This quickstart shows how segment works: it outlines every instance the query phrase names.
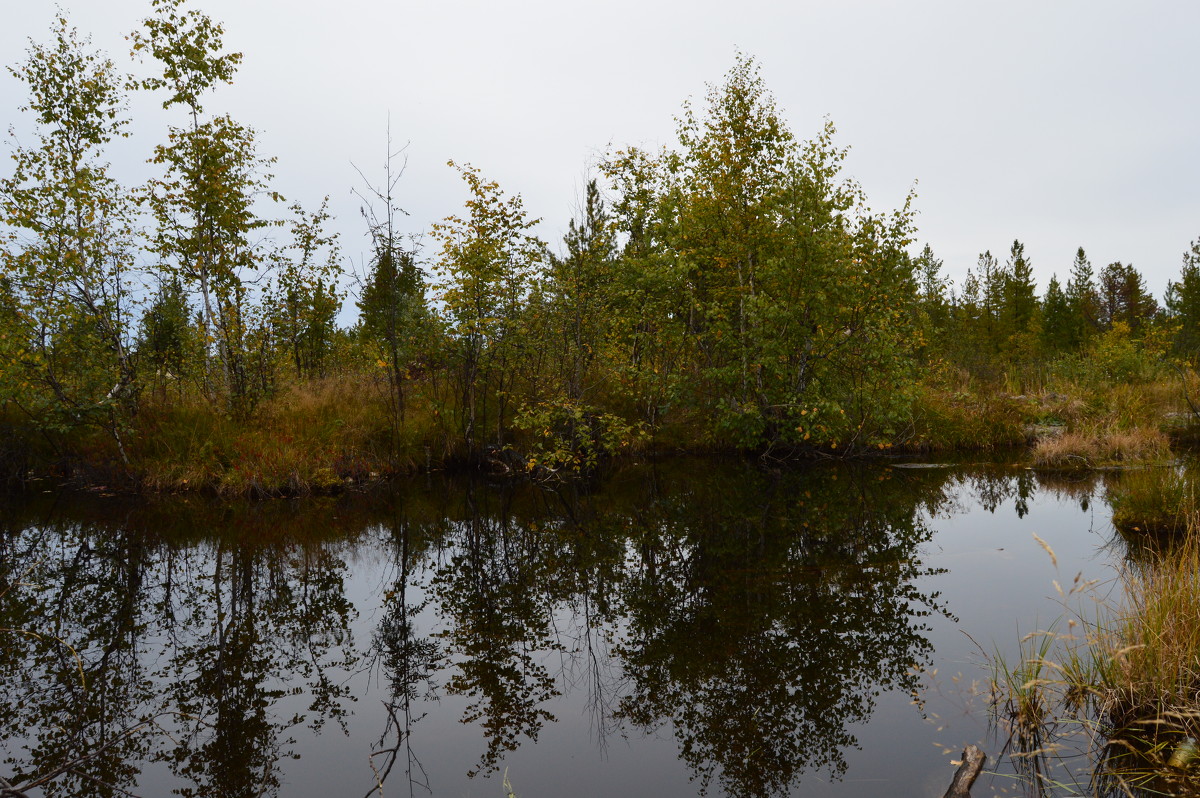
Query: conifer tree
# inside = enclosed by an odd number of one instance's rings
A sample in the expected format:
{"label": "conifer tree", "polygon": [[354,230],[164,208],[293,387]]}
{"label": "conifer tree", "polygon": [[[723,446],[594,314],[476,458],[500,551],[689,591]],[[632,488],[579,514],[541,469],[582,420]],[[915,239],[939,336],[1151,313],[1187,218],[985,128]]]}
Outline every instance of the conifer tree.
{"label": "conifer tree", "polygon": [[1047,352],[1055,354],[1067,351],[1071,348],[1073,331],[1075,321],[1068,296],[1062,289],[1056,275],[1051,276],[1042,304],[1042,312],[1043,320],[1041,334],[1043,346]]}
{"label": "conifer tree", "polygon": [[198,351],[201,347],[199,336],[191,322],[191,309],[179,278],[165,279],[142,318],[138,344],[138,350],[152,387],[164,397],[168,386],[181,384],[193,366],[199,363]]}
{"label": "conifer tree", "polygon": [[1018,240],[1014,240],[1004,269],[1003,302],[1001,313],[1001,330],[1002,348],[1008,358],[1017,362],[1027,362],[1032,358],[1036,346],[1039,309],[1031,263],[1025,253],[1024,245]]}
{"label": "conifer tree", "polygon": [[921,252],[915,260],[914,267],[917,275],[921,307],[927,320],[929,337],[934,341],[940,339],[946,330],[950,315],[950,303],[946,293],[950,282],[940,274],[944,262],[936,258],[929,244],[925,244]]}
{"label": "conifer tree", "polygon": [[980,254],[977,263],[977,275],[980,293],[980,317],[983,327],[983,338],[989,354],[999,353],[1003,349],[1004,333],[1002,325],[1002,316],[1004,304],[1004,290],[1007,280],[1007,274],[993,255],[988,250]]}
{"label": "conifer tree", "polygon": [[595,180],[590,180],[587,185],[584,204],[577,219],[572,219],[563,240],[566,250],[563,256],[550,258],[546,289],[548,295],[550,328],[558,339],[553,345],[561,354],[559,379],[569,400],[576,403],[583,398],[588,371],[604,349],[614,300],[613,293],[617,271],[616,229]]}
{"label": "conifer tree", "polygon": [[1099,276],[1100,320],[1105,329],[1111,329],[1115,323],[1124,323],[1136,336],[1158,311],[1157,302],[1146,288],[1143,276],[1131,265],[1113,262],[1102,269]]}
{"label": "conifer tree", "polygon": [[1194,359],[1200,351],[1200,240],[1192,242],[1190,249],[1183,254],[1180,277],[1178,281],[1172,281],[1168,283],[1165,302],[1167,312],[1178,327],[1175,338],[1175,347],[1178,352],[1189,358]]}
{"label": "conifer tree", "polygon": [[1077,350],[1084,346],[1100,327],[1100,316],[1099,297],[1096,286],[1092,267],[1083,248],[1079,247],[1075,256],[1065,294],[1072,314],[1069,328],[1068,349]]}
{"label": "conifer tree", "polygon": [[1018,240],[1014,240],[1005,269],[1004,302],[1003,316],[1006,329],[1009,335],[1020,335],[1029,333],[1037,314],[1038,308],[1035,284],[1032,275],[1032,265],[1025,253],[1024,245]]}
{"label": "conifer tree", "polygon": [[394,149],[389,125],[387,136],[387,156],[383,165],[383,184],[373,184],[359,171],[365,185],[354,192],[362,201],[361,212],[367,224],[371,247],[369,269],[357,305],[360,312],[359,331],[375,351],[372,357],[384,369],[395,434],[405,422],[408,386],[413,377],[411,366],[427,353],[431,324],[425,298],[425,279],[417,263],[415,246],[406,246],[398,226],[398,219],[407,213],[398,204],[396,189],[404,170],[395,166],[396,159],[404,151]]}

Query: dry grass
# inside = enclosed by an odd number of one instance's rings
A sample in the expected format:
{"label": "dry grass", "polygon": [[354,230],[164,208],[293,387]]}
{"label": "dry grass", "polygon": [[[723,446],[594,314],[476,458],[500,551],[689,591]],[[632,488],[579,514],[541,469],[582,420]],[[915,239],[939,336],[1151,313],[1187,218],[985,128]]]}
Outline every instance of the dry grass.
{"label": "dry grass", "polygon": [[[1099,599],[1096,615],[1089,620],[1068,612],[1066,625],[1029,636],[1021,643],[1021,659],[1013,666],[996,657],[993,685],[996,712],[1012,731],[1016,752],[1032,745],[1028,754],[1049,761],[1062,752],[1084,747],[1092,750],[1094,773],[1093,785],[1109,785],[1100,794],[1138,794],[1138,790],[1159,790],[1166,794],[1198,794],[1200,776],[1168,761],[1185,747],[1184,740],[1200,736],[1200,515],[1192,513],[1185,539],[1158,549],[1152,556],[1127,566],[1121,577],[1122,597],[1114,603]],[[1062,595],[1065,607],[1073,596],[1089,594],[1087,583],[1077,583]]]}
{"label": "dry grass", "polygon": [[134,464],[144,488],[159,491],[210,490],[223,495],[296,495],[331,492],[423,466],[434,456],[431,450],[444,438],[435,414],[425,405],[407,414],[403,424],[397,424],[384,392],[365,375],[340,375],[323,380],[291,386],[263,403],[252,418],[240,421],[229,417],[199,398],[147,407],[140,416]]}
{"label": "dry grass", "polygon": [[1033,452],[1033,464],[1035,468],[1066,470],[1085,470],[1103,467],[1163,463],[1172,459],[1169,439],[1157,429],[1135,428],[1131,429],[1095,429],[1087,431],[1067,432],[1058,437],[1039,440]]}
{"label": "dry grass", "polygon": [[1197,730],[1197,712],[1200,708],[1200,533],[1197,529],[1197,517],[1192,515],[1188,537],[1131,572],[1126,580],[1124,608],[1114,628],[1113,640],[1102,654],[1113,662],[1109,702],[1128,721],[1148,716],[1159,718],[1192,718],[1191,731]]}

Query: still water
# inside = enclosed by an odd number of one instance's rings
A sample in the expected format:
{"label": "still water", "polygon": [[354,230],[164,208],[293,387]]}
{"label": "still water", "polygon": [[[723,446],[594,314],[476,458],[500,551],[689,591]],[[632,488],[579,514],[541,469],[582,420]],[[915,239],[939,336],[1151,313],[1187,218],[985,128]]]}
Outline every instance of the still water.
{"label": "still water", "polygon": [[[630,466],[592,485],[503,485],[431,475],[364,496],[240,504],[171,496],[148,500],[48,491],[3,504],[0,518],[0,776],[17,785],[63,771],[29,795],[248,796],[502,796],[505,773],[516,796],[941,796],[964,744],[1000,752],[988,723],[985,654],[1015,655],[1019,636],[1050,624],[1064,612],[1055,588],[1083,574],[1103,597],[1126,553],[1111,529],[1105,491],[1119,475],[1070,479],[998,463],[908,468],[906,464],[829,464],[773,470],[741,462],[686,460]],[[1018,791],[1003,757],[976,784],[975,795]]]}

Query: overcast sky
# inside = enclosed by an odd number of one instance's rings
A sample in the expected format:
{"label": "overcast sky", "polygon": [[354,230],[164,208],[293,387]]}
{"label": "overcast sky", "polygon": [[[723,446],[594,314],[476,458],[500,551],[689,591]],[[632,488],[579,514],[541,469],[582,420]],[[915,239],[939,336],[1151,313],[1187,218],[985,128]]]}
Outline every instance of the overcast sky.
{"label": "overcast sky", "polygon": [[[916,181],[919,241],[930,243],[957,285],[985,248],[1003,260],[1014,238],[1024,241],[1041,292],[1053,271],[1064,281],[1077,246],[1084,246],[1096,269],[1113,260],[1135,264],[1158,296],[1179,272],[1182,251],[1200,234],[1200,70],[1194,54],[1200,2],[944,2],[827,0],[823,2],[658,2],[654,0],[554,1],[200,0],[194,4],[225,25],[228,46],[246,55],[236,82],[209,98],[207,107],[258,129],[261,154],[277,157],[275,187],[311,207],[329,193],[346,252],[358,260],[367,245],[352,188],[359,182],[352,163],[377,176],[384,160],[389,112],[394,140],[409,143],[399,195],[413,233],[460,209],[466,190],[446,160],[473,163],[545,221],[539,233],[556,244],[598,157],[611,145],[671,144],[680,103],[722,80],[739,50],[758,59],[762,75],[796,136],[810,138],[829,115],[851,152],[846,173],[860,181],[876,210],[896,207]],[[128,34],[149,12],[149,0],[63,0],[71,22],[125,67]],[[134,136],[112,155],[124,179],[139,180],[151,173],[142,163],[171,120],[146,97],[132,103]],[[55,4],[28,0],[5,7],[0,50],[7,65],[20,61],[29,38],[47,41]],[[0,78],[0,121],[21,126],[22,85],[6,74]]]}

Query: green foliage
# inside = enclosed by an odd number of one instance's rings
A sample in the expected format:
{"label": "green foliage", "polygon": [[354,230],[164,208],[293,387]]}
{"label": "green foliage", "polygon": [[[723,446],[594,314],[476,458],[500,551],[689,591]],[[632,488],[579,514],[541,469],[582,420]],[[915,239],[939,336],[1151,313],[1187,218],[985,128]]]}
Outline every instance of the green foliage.
{"label": "green foliage", "polygon": [[298,204],[293,205],[291,257],[285,252],[276,253],[274,289],[267,299],[272,329],[279,345],[287,351],[298,376],[307,379],[325,376],[327,360],[331,352],[336,320],[345,294],[338,289],[338,279],[341,274],[340,252],[336,235],[324,231],[331,218],[327,210],[327,196],[316,212],[308,213]]}
{"label": "green foliage", "polygon": [[[1015,240],[1003,265],[986,250],[955,294],[930,246],[913,256],[913,199],[887,214],[871,211],[861,187],[842,173],[847,153],[829,122],[808,142],[794,137],[751,58],[739,56],[723,80],[678,116],[676,143],[655,153],[633,148],[611,152],[601,167],[610,188],[591,180],[556,256],[547,251],[521,201],[469,166],[457,168],[469,190],[465,211],[434,226],[436,289],[431,308],[416,245],[400,236],[392,145],[381,185],[359,190],[371,242],[352,330],[339,329],[341,254],[325,202],[312,212],[294,204],[286,224],[263,214],[273,160],[258,155],[254,130],[228,116],[204,112],[211,91],[232,80],[242,56],[225,50],[223,27],[183,0],[153,0],[151,14],[130,37],[135,56],[149,56],[159,72],[132,83],[58,18],[51,44],[30,46],[26,62],[9,70],[30,89],[26,110],[38,128],[32,146],[14,146],[14,171],[0,183],[0,412],[27,419],[23,441],[37,434],[54,450],[72,434],[108,436],[124,458],[144,387],[160,403],[205,400],[213,414],[248,423],[265,398],[344,374],[385,391],[391,418],[386,436],[396,458],[420,444],[448,456],[532,440],[530,455],[542,465],[586,467],[653,434],[660,445],[796,452],[814,448],[835,451],[1017,439],[1038,411],[989,393],[1030,394],[1057,381],[1083,390],[1096,415],[1123,401],[1122,383],[1148,384],[1162,376],[1167,351],[1192,359],[1200,341],[1200,244],[1193,244],[1161,315],[1140,273],[1114,262],[1096,276],[1081,247],[1065,287],[1052,278],[1040,302],[1025,245]],[[102,151],[125,131],[125,86],[156,91],[182,120],[152,152],[159,173],[142,191],[127,191],[109,175]],[[967,387],[944,394],[937,375],[918,386],[920,368],[961,376]],[[158,293],[139,287],[134,265],[139,245],[152,256],[142,276]],[[263,246],[265,227],[287,225],[283,244]],[[148,230],[137,231],[135,198],[147,212]]]}
{"label": "green foliage", "polygon": [[470,189],[465,218],[452,216],[433,227],[433,234],[442,244],[438,263],[439,295],[452,344],[451,354],[460,403],[459,407],[463,437],[469,451],[475,454],[480,442],[479,427],[488,421],[488,399],[494,397],[495,443],[504,443],[506,408],[529,343],[522,334],[525,308],[535,272],[544,260],[545,245],[530,232],[538,220],[527,217],[520,195],[506,198],[497,183],[483,179],[478,170],[468,166],[459,167],[452,162]]}
{"label": "green foliage", "polygon": [[925,317],[921,326],[928,335],[928,340],[936,340],[948,331],[952,310],[951,299],[948,295],[951,282],[941,274],[943,262],[935,256],[929,244],[925,244],[921,252],[913,262],[913,267],[917,278],[920,307]]}
{"label": "green foliage", "polygon": [[[162,270],[199,294],[204,350],[204,386],[212,400],[222,399],[233,413],[247,414],[273,382],[270,332],[267,321],[252,304],[246,281],[262,267],[262,257],[251,238],[252,232],[272,224],[258,215],[255,205],[258,195],[266,193],[270,175],[263,170],[274,160],[257,156],[253,130],[225,115],[202,120],[201,96],[223,82],[230,82],[242,55],[223,53],[223,29],[204,13],[184,8],[185,0],[154,0],[156,15],[143,20],[143,28],[131,35],[135,55],[145,50],[161,65],[162,74],[142,80],[142,88],[170,92],[162,107],[182,104],[190,111],[190,126],[169,128],[167,143],[156,146],[152,162],[163,168],[163,175],[149,182],[144,198],[157,225],[150,237],[150,249],[162,259]],[[210,362],[214,354],[220,369],[219,379]]]}
{"label": "green foliage", "polygon": [[1071,311],[1071,319],[1069,345],[1070,349],[1078,349],[1090,340],[1100,326],[1100,299],[1094,281],[1093,270],[1084,250],[1081,246],[1077,251],[1066,290],[1066,295]]}
{"label": "green foliage", "polygon": [[166,90],[171,94],[163,103],[164,109],[176,104],[186,105],[194,117],[202,112],[201,96],[219,83],[230,83],[242,58],[242,53],[222,53],[224,32],[221,25],[202,12],[185,8],[188,0],[151,0],[156,14],[143,20],[143,29],[135,30],[130,36],[133,54],[139,56],[144,49],[162,65],[162,74],[144,79],[139,84],[146,90]]}
{"label": "green foliage", "polygon": [[615,226],[594,179],[587,184],[585,203],[578,218],[570,220],[564,240],[566,251],[562,257],[550,256],[547,276],[541,289],[546,305],[542,331],[556,355],[557,365],[551,378],[564,392],[568,400],[575,402],[594,390],[596,379],[593,370],[612,356],[610,337],[616,326],[611,318],[620,290]]}
{"label": "green foliage", "polygon": [[200,358],[202,346],[198,331],[191,322],[191,309],[180,281],[176,278],[163,283],[142,318],[138,343],[138,353],[144,368],[154,383],[161,386],[173,383],[178,384]]}
{"label": "green foliage", "polygon": [[[846,151],[833,143],[834,127],[828,123],[816,139],[799,145],[784,125],[752,59],[740,58],[721,86],[710,87],[703,114],[687,106],[678,126],[680,149],[651,156],[634,149],[610,156],[605,168],[623,195],[616,205],[620,225],[644,270],[658,276],[659,286],[679,293],[658,299],[671,328],[661,341],[644,341],[673,353],[680,340],[691,371],[684,401],[702,408],[717,439],[743,446],[812,443],[873,443],[889,434],[906,409],[909,357],[919,338],[909,324],[917,295],[911,260],[903,253],[911,238],[910,207],[878,216],[867,210],[861,188],[839,176]],[[828,420],[810,425],[809,412],[823,409]]]}
{"label": "green foliage", "polygon": [[127,191],[109,176],[102,150],[115,138],[123,135],[124,81],[108,58],[90,49],[63,17],[58,17],[50,45],[30,44],[25,62],[9,71],[29,88],[29,103],[23,108],[37,122],[37,140],[33,146],[14,146],[14,173],[0,180],[0,218],[15,232],[11,242],[0,251],[0,276],[5,280],[6,334],[14,339],[8,344],[6,400],[17,402],[42,430],[64,432],[90,426],[105,428],[125,458],[121,432],[136,409],[135,361],[129,349],[132,297],[130,275],[133,258],[132,210]]}
{"label": "green foliage", "polygon": [[[164,167],[164,177],[152,181],[145,197],[157,224],[151,242],[152,250],[163,259],[163,270],[199,292],[204,338],[213,347],[224,378],[224,391],[233,409],[243,409],[254,401],[247,377],[248,338],[251,328],[247,278],[261,267],[261,256],[250,235],[270,223],[256,214],[255,196],[266,188],[268,178],[261,170],[272,161],[257,157],[253,131],[224,116],[187,128],[171,128],[169,142],[156,148],[153,162]],[[209,389],[216,389],[210,376]]]}
{"label": "green foliage", "polygon": [[529,435],[527,468],[533,473],[590,472],[600,464],[601,460],[631,450],[647,438],[643,425],[633,424],[618,416],[569,400],[559,400],[519,406],[515,415],[514,426]]}
{"label": "green foliage", "polygon": [[1024,245],[1019,241],[1014,240],[1010,252],[1009,259],[1004,270],[1005,278],[1003,289],[1003,305],[1002,320],[1009,337],[1029,334],[1038,312],[1036,289],[1032,274],[1032,265],[1025,253]]}
{"label": "green foliage", "polygon": [[[361,329],[370,337],[381,342],[389,349],[407,344],[421,323],[424,288],[414,254],[398,248],[384,248],[375,255],[370,277],[358,302]],[[401,358],[397,356],[397,367]]]}
{"label": "green foliage", "polygon": [[1114,262],[1103,268],[1099,275],[1099,321],[1105,329],[1111,329],[1118,323],[1123,323],[1132,334],[1139,334],[1158,311],[1157,302],[1147,289],[1142,275],[1131,265]]}
{"label": "green foliage", "polygon": [[387,394],[393,417],[393,449],[398,443],[398,436],[406,421],[409,382],[414,378],[413,370],[422,358],[430,359],[433,353],[434,329],[425,301],[425,284],[413,250],[403,247],[396,225],[397,216],[405,212],[397,205],[394,192],[403,170],[393,170],[393,160],[399,153],[393,152],[389,127],[388,142],[388,158],[383,165],[384,183],[379,187],[364,179],[365,187],[354,192],[364,201],[361,211],[367,221],[372,247],[370,271],[357,304],[360,312],[358,332],[369,350],[369,359],[386,374]]}
{"label": "green foliage", "polygon": [[1076,328],[1075,319],[1072,313],[1071,303],[1067,295],[1062,289],[1056,276],[1052,276],[1043,299],[1043,311],[1042,340],[1044,349],[1049,352],[1062,352],[1070,349]]}
{"label": "green foliage", "polygon": [[1162,366],[1147,356],[1135,338],[1129,325],[1122,321],[1115,321],[1109,329],[1098,338],[1089,353],[1090,368],[1093,378],[1109,382],[1145,382],[1155,377]]}

